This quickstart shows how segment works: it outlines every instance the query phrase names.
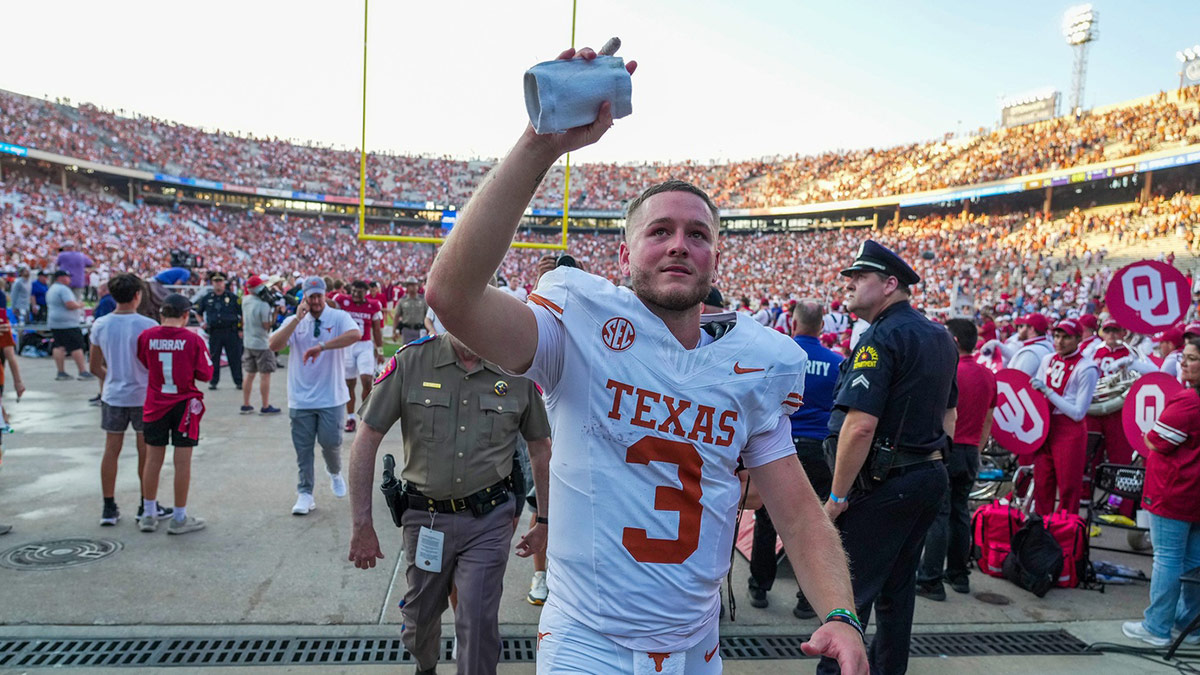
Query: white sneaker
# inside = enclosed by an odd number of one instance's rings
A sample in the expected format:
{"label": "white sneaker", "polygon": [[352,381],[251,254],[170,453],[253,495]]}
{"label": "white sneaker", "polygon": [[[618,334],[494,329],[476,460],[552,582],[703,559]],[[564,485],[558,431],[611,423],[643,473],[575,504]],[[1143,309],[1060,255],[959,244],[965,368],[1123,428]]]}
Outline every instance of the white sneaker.
{"label": "white sneaker", "polygon": [[1125,622],[1122,626],[1122,632],[1127,637],[1140,640],[1154,646],[1160,647],[1170,645],[1173,641],[1168,638],[1162,638],[1155,636],[1147,631],[1142,622],[1138,621],[1136,622]]}
{"label": "white sneaker", "polygon": [[[1182,643],[1191,646],[1200,646],[1200,631],[1194,631],[1183,639]],[[1173,639],[1178,637],[1180,631],[1177,630],[1172,632]]]}
{"label": "white sneaker", "polygon": [[339,472],[338,474],[330,474],[331,482],[331,488],[335,497],[341,498],[346,496],[347,492],[347,487],[344,479]]}
{"label": "white sneaker", "polygon": [[315,509],[315,501],[312,495],[308,493],[299,493],[298,498],[292,510],[292,515],[306,515]]}
{"label": "white sneaker", "polygon": [[548,596],[548,589],[545,571],[536,571],[532,578],[530,590],[527,596],[527,600],[531,605],[540,606],[544,604]]}

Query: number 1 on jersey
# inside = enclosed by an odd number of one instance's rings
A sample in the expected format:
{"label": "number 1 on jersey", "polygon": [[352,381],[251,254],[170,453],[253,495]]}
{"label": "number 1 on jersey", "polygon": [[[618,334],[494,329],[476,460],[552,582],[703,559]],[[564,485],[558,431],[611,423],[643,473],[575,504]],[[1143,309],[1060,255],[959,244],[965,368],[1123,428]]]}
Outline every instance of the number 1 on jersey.
{"label": "number 1 on jersey", "polygon": [[162,392],[168,394],[178,394],[178,389],[173,380],[173,362],[174,352],[158,352],[158,356],[162,369],[163,381]]}
{"label": "number 1 on jersey", "polygon": [[628,527],[623,529],[622,543],[636,561],[647,563],[680,564],[698,549],[703,508],[700,501],[702,495],[701,476],[703,460],[694,446],[686,442],[645,436],[627,449],[626,463],[646,465],[653,461],[677,464],[681,488],[661,485],[656,488],[654,508],[661,511],[675,511],[679,513],[678,535],[674,540],[649,538],[645,529]]}

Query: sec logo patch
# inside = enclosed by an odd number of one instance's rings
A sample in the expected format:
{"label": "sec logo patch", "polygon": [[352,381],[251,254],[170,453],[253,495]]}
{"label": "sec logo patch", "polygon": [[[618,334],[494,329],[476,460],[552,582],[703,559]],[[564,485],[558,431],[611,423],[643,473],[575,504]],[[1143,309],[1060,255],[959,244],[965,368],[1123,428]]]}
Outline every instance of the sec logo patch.
{"label": "sec logo patch", "polygon": [[607,347],[615,351],[623,351],[632,346],[635,338],[635,330],[633,324],[627,319],[620,317],[615,317],[606,322],[602,329],[602,340]]}
{"label": "sec logo patch", "polygon": [[874,347],[868,345],[859,348],[854,355],[852,369],[873,368],[877,367],[879,357],[878,353]]}

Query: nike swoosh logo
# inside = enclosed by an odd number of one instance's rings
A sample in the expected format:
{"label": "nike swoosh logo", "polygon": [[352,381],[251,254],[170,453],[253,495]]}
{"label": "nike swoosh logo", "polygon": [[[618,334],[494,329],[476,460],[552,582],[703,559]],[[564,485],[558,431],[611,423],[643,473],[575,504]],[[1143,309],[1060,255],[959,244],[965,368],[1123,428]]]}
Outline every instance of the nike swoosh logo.
{"label": "nike swoosh logo", "polygon": [[710,662],[713,657],[719,649],[719,641],[717,646],[713,648],[713,650],[705,654],[705,661]]}
{"label": "nike swoosh logo", "polygon": [[744,368],[740,367],[739,363],[735,362],[733,369],[735,373],[739,374],[743,374],[763,371],[765,368]]}

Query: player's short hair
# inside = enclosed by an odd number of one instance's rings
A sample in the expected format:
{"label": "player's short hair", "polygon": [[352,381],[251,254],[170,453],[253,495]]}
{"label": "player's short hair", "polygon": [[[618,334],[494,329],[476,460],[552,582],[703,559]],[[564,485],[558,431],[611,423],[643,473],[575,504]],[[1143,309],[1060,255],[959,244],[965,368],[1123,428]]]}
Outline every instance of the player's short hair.
{"label": "player's short hair", "polygon": [[369,290],[369,285],[366,281],[359,279],[361,280],[355,280],[350,283],[349,287],[353,289],[356,288],[365,290]]}
{"label": "player's short hair", "polygon": [[701,198],[709,209],[713,219],[714,235],[720,232],[720,221],[719,210],[708,194],[700,188],[686,181],[675,179],[671,179],[649,187],[627,205],[625,216],[625,226],[622,231],[623,236],[627,233],[629,224],[639,209],[648,198],[657,194],[669,192],[686,192]]}
{"label": "player's short hair", "polygon": [[130,273],[122,273],[114,276],[106,283],[110,294],[117,303],[121,304],[131,302],[136,298],[137,293],[143,289],[143,282],[137,275]]}
{"label": "player's short hair", "polygon": [[961,318],[949,319],[945,324],[946,328],[957,341],[959,348],[969,353],[974,351],[978,340],[978,332],[977,328],[973,322],[967,319]]}

